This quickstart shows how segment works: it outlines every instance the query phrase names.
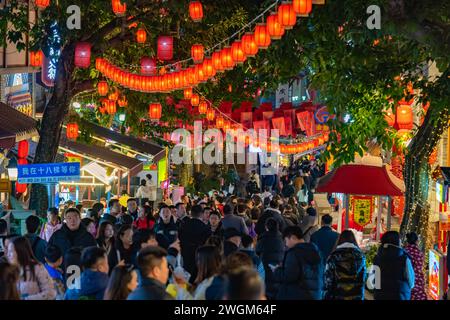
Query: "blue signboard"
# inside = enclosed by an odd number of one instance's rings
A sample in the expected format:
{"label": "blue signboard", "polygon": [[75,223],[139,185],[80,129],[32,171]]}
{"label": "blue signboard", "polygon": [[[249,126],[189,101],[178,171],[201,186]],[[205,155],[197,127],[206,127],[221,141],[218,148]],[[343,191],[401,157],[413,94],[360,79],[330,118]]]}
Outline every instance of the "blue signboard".
{"label": "blue signboard", "polygon": [[56,183],[60,181],[78,181],[80,178],[80,162],[69,162],[67,163],[52,163],[42,164],[22,165],[18,165],[18,183]]}

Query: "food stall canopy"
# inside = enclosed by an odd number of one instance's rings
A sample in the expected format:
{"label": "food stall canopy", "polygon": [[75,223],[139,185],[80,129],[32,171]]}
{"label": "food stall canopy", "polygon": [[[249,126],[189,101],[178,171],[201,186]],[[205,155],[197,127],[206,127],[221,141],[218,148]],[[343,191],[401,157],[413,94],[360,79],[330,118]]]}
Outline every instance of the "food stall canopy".
{"label": "food stall canopy", "polygon": [[340,193],[358,195],[369,195],[392,196],[402,196],[405,190],[403,181],[395,177],[390,171],[388,167],[379,163],[366,163],[373,159],[369,159],[369,161],[360,161],[356,163],[344,165],[332,171],[323,177],[319,179],[318,186],[315,192]]}
{"label": "food stall canopy", "polygon": [[37,122],[33,118],[29,117],[17,110],[5,104],[0,102],[0,147],[7,149],[14,147],[15,143],[20,141],[29,139],[36,136],[39,136],[38,132],[36,128]]}
{"label": "food stall canopy", "polygon": [[120,133],[98,125],[92,123],[82,119],[83,128],[84,127],[91,131],[95,135],[106,139],[111,140],[123,145],[127,146],[136,151],[153,156],[153,162],[156,163],[161,159],[165,157],[166,153],[164,148],[154,142],[147,139],[146,140],[133,137],[126,135]]}
{"label": "food stall canopy", "polygon": [[117,168],[130,173],[131,175],[135,175],[143,169],[143,162],[137,159],[129,157],[120,153],[116,152],[104,147],[96,145],[88,145],[66,139],[65,137],[61,137],[60,142],[60,148],[64,151],[70,152],[79,155],[88,159],[92,161],[96,161],[102,164],[104,164],[113,168]]}

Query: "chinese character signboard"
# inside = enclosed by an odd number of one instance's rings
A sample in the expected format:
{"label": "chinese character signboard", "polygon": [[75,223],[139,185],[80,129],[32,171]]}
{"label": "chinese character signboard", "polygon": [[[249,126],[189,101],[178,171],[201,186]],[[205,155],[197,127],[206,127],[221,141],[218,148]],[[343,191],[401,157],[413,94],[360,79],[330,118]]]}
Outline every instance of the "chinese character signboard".
{"label": "chinese character signboard", "polygon": [[374,198],[370,196],[351,196],[351,200],[353,211],[353,217],[354,223],[358,224],[359,226],[363,227],[371,222],[374,205]]}
{"label": "chinese character signboard", "polygon": [[78,181],[80,178],[80,162],[73,162],[71,163],[54,163],[42,164],[22,165],[18,165],[18,183],[56,183],[60,181]]}

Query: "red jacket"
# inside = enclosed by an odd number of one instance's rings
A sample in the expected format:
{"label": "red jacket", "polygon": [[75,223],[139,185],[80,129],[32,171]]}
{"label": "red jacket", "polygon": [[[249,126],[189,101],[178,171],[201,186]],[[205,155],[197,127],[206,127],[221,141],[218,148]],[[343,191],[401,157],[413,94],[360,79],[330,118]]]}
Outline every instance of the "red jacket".
{"label": "red jacket", "polygon": [[155,224],[155,220],[150,218],[145,218],[145,216],[142,220],[142,218],[139,218],[133,222],[133,226],[139,230],[140,229],[153,229]]}

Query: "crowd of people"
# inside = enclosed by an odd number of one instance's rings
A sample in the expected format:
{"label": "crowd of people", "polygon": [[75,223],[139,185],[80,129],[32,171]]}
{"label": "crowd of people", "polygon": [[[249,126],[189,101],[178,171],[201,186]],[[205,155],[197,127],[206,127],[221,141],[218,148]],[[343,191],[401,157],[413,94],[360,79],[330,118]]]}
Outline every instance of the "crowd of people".
{"label": "crowd of people", "polygon": [[[315,180],[320,174],[319,167],[307,168],[303,166],[289,169],[281,178],[281,191],[274,190],[269,186],[258,185],[245,197],[215,193],[195,198],[185,195],[174,206],[163,202],[158,204],[133,198],[128,199],[126,209],[121,206],[118,199],[110,199],[106,209],[102,203],[95,203],[85,218],[76,207],[67,208],[61,216],[56,208],[49,208],[45,224],[36,215],[26,219],[27,234],[23,236],[5,234],[5,223],[0,220],[0,232],[2,248],[0,255],[0,299],[49,300],[163,300],[167,299],[190,300],[265,300],[364,300],[366,295],[366,281],[371,272],[367,269],[365,254],[359,247],[353,231],[345,230],[339,234],[332,227],[332,217],[326,214],[319,217],[312,201]],[[400,300],[425,299],[423,267],[423,255],[417,246],[417,235],[408,234],[408,245],[402,249],[398,232],[390,231],[383,235],[374,263],[380,271],[380,285],[373,290],[373,298]],[[255,171],[249,181],[257,180]]]}

